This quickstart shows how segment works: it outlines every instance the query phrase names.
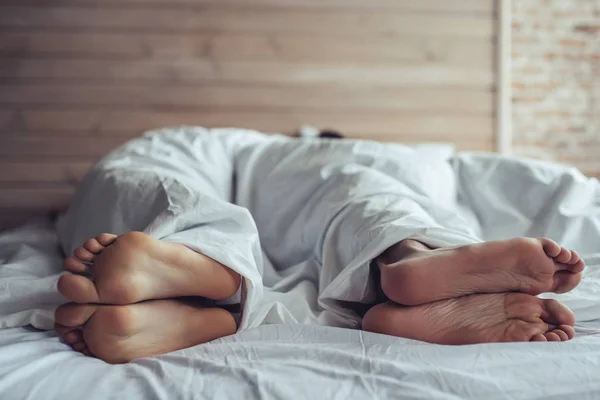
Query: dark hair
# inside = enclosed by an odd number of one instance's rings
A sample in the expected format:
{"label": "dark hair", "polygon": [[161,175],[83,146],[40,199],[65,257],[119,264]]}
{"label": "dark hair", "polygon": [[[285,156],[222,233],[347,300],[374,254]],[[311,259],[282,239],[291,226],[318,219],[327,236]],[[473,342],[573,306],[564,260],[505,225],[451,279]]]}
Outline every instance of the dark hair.
{"label": "dark hair", "polygon": [[319,137],[328,138],[330,138],[341,139],[345,137],[340,133],[334,130],[327,129],[325,130],[321,130],[319,134]]}

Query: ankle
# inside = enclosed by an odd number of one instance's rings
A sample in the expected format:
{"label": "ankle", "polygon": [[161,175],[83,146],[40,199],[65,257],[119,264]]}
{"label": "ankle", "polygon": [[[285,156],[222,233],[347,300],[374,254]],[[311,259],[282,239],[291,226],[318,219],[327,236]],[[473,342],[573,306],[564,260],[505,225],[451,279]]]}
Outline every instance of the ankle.
{"label": "ankle", "polygon": [[427,251],[432,250],[422,243],[411,239],[405,239],[393,245],[383,252],[376,260],[379,265],[386,264],[392,264],[407,258],[409,258]]}
{"label": "ankle", "polygon": [[221,292],[218,297],[213,300],[224,300],[229,298],[233,296],[237,293],[240,288],[242,279],[240,274],[225,266],[222,266],[226,279],[223,280],[222,284],[222,288]]}
{"label": "ankle", "polygon": [[216,325],[220,326],[220,331],[218,337],[228,336],[236,333],[238,328],[236,319],[231,312],[219,307],[213,311],[215,311],[213,322]]}
{"label": "ankle", "polygon": [[423,303],[421,299],[424,282],[427,282],[428,277],[423,276],[423,271],[420,259],[420,255],[428,253],[432,250],[420,242],[408,239],[397,243],[376,259],[376,263],[380,273],[380,286],[382,291],[388,299],[397,304],[409,306],[418,305]]}

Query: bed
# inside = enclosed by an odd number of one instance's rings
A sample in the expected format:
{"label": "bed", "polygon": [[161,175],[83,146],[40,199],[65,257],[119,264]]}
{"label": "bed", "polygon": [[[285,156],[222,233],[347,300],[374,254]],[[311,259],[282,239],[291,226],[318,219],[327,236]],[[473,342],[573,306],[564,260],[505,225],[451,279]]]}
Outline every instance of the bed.
{"label": "bed", "polygon": [[[77,0],[53,2],[14,0],[0,4],[0,45],[2,82],[0,96],[0,312],[0,399],[42,398],[79,399],[263,398],[542,399],[572,397],[584,399],[600,398],[600,184],[567,167],[470,151],[509,152],[507,91],[502,58],[508,56],[501,17],[507,1],[380,0],[371,2],[338,0],[318,1],[107,0],[100,6]],[[583,282],[575,291],[558,297],[577,314],[577,338],[567,343],[517,343],[449,347],[430,344],[317,323],[311,314],[279,313],[235,335],[184,350],[123,365],[112,365],[75,353],[52,332],[54,308],[66,300],[55,291],[63,256],[56,233],[55,216],[68,205],[78,182],[97,159],[144,130],[182,123],[209,127],[232,126],[292,134],[304,123],[339,130],[348,137],[414,145],[421,142],[452,143],[422,149],[427,156],[448,165],[451,175],[437,175],[430,179],[430,190],[456,182],[451,200],[459,199],[454,212],[471,225],[476,235],[485,241],[520,235],[549,236],[581,252],[588,266]],[[315,304],[315,296],[305,296],[292,301]],[[451,201],[447,194],[437,199]]]}
{"label": "bed", "polygon": [[[321,305],[326,288],[296,290],[303,277],[292,283],[289,274],[280,290],[265,281],[266,293],[255,314],[264,318],[248,322],[242,332],[202,345],[161,356],[138,360],[126,365],[112,365],[72,352],[51,329],[55,307],[64,301],[55,289],[62,259],[54,222],[45,218],[0,235],[0,283],[0,324],[3,328],[0,343],[0,396],[8,398],[102,398],[122,396],[129,398],[322,398],[504,398],[554,398],[569,396],[596,398],[600,392],[597,368],[600,361],[600,222],[600,182],[585,177],[572,168],[544,162],[502,157],[492,154],[462,152],[438,163],[451,172],[450,178],[435,169],[412,176],[418,181],[428,181],[430,196],[441,196],[435,203],[456,201],[455,213],[484,240],[521,236],[548,236],[581,253],[587,264],[583,281],[573,292],[555,296],[575,312],[577,337],[568,343],[513,343],[464,346],[441,346],[352,329],[351,318],[338,326],[322,316],[327,311],[314,306],[318,297]],[[311,139],[268,138],[252,131],[209,131],[192,126],[148,133],[129,149],[150,143],[162,152],[174,138],[204,133],[209,141],[232,137],[236,144],[249,138],[294,148],[300,158],[262,161],[248,156],[254,165],[243,166],[260,177],[268,170],[310,171],[300,149],[313,154],[316,148],[327,148],[334,164],[344,155],[389,154],[392,161],[414,153],[420,160],[432,156],[431,148],[412,149],[372,142]],[[107,158],[117,163],[124,158],[117,152]],[[415,165],[416,161],[408,159],[406,166]],[[441,157],[437,147],[432,157]],[[345,146],[344,152],[331,152]]]}

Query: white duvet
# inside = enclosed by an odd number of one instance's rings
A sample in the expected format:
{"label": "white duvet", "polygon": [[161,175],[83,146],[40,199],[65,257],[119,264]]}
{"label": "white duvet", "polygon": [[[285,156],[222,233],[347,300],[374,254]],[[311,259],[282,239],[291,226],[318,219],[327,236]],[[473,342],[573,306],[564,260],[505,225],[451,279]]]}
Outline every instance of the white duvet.
{"label": "white duvet", "polygon": [[[66,215],[61,218],[56,231],[45,222],[0,235],[0,327],[11,329],[0,331],[0,398],[40,398],[105,398],[112,395],[124,398],[265,398],[371,398],[376,396],[406,398],[544,398],[575,394],[580,398],[600,397],[600,184],[571,169],[557,165],[482,154],[459,154],[451,160],[436,158],[427,152],[402,146],[361,141],[298,140],[240,130],[213,130],[186,127],[149,133],[105,157],[84,179]],[[375,294],[368,278],[368,262],[396,241],[412,237],[440,247],[515,236],[548,236],[579,252],[588,264],[582,284],[573,292],[558,297],[576,313],[578,338],[568,343],[499,344],[457,347],[438,346],[352,330],[360,325],[360,318],[345,306],[346,301],[372,303]],[[244,277],[245,288],[239,296],[243,304],[241,333],[206,345],[122,366],[111,366],[70,351],[50,332],[34,332],[25,325],[51,330],[53,309],[65,300],[54,290],[60,271],[59,243],[67,253],[87,238],[105,231],[118,233],[139,229],[162,239],[183,243],[239,271]]]}

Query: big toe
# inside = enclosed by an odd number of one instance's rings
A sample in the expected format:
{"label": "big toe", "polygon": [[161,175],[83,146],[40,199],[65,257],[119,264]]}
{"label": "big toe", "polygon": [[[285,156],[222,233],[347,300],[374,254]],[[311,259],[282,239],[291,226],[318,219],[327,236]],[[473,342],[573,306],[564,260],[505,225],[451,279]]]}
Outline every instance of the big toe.
{"label": "big toe", "polygon": [[89,304],[82,304],[68,303],[58,307],[55,313],[55,319],[56,323],[66,327],[78,327],[85,324],[97,310],[98,306]]}
{"label": "big toe", "polygon": [[559,271],[554,274],[553,281],[553,292],[558,293],[566,293],[574,289],[581,282],[582,276],[582,272],[575,273],[568,271]]}
{"label": "big toe", "polygon": [[541,317],[543,321],[550,325],[561,326],[563,325],[572,327],[575,323],[575,318],[573,312],[568,308],[562,304],[555,300],[551,299],[542,300],[542,307],[543,309]]}
{"label": "big toe", "polygon": [[60,277],[57,286],[59,292],[68,299],[76,303],[96,303],[100,302],[99,295],[93,282],[85,277],[79,275],[67,274]]}
{"label": "big toe", "polygon": [[72,273],[77,274],[89,274],[89,266],[85,264],[78,258],[70,256],[66,258],[63,264],[64,269]]}

